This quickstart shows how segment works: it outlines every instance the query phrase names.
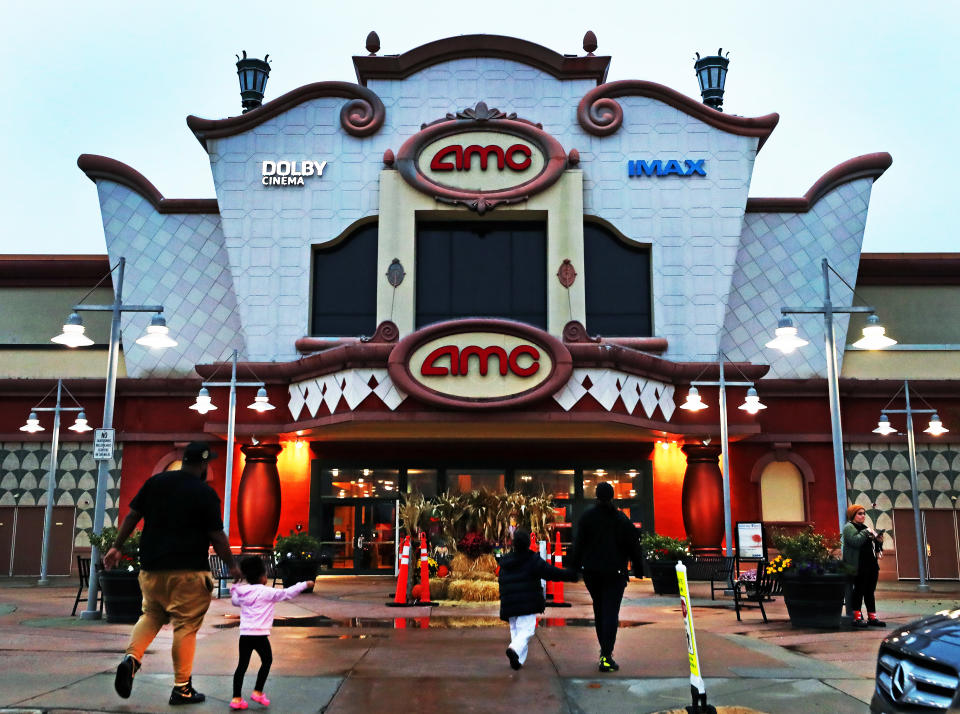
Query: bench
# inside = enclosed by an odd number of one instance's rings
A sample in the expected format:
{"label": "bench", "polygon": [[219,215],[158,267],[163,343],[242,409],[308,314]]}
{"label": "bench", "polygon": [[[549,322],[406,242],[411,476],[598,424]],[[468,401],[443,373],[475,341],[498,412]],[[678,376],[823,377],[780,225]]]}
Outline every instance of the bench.
{"label": "bench", "polygon": [[[75,616],[78,605],[80,603],[83,592],[89,585],[90,569],[91,558],[78,555],[77,558],[79,581],[79,586],[71,614],[71,616]],[[102,590],[98,589],[99,611],[103,613],[103,597]]]}
{"label": "bench", "polygon": [[732,575],[735,565],[735,558],[731,556],[713,555],[698,555],[684,560],[687,570],[687,581],[709,581],[711,585],[711,600],[715,600],[716,591],[723,591],[733,587]]}
{"label": "bench", "polygon": [[741,621],[741,608],[755,603],[760,609],[764,623],[768,622],[763,603],[772,600],[773,596],[782,594],[782,581],[779,573],[767,574],[766,569],[768,564],[765,560],[757,563],[756,581],[738,580],[734,585],[734,604],[738,621]]}
{"label": "bench", "polygon": [[[208,559],[211,574],[213,578],[217,583],[216,593],[218,598],[223,583],[233,579],[228,569],[221,558],[214,554],[209,554]],[[267,581],[271,581],[271,587],[276,587],[279,576],[273,552],[259,554],[259,556],[264,563],[266,570]],[[237,556],[237,561],[245,557],[243,553]]]}

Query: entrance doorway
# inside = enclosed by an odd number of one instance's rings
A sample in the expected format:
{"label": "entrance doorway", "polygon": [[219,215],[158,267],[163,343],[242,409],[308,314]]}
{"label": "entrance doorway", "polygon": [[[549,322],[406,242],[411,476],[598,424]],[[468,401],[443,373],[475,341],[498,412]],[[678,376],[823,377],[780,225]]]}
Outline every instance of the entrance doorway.
{"label": "entrance doorway", "polygon": [[396,500],[339,499],[335,502],[327,502],[322,505],[321,526],[321,552],[334,572],[365,574],[393,573],[395,567]]}
{"label": "entrance doorway", "polygon": [[[958,533],[957,512],[949,509],[922,509],[920,513],[921,519],[921,535],[924,540],[925,569],[929,580],[960,580],[960,555],[958,547]],[[913,509],[893,509],[894,533],[896,541],[898,579],[913,579],[919,577]]]}

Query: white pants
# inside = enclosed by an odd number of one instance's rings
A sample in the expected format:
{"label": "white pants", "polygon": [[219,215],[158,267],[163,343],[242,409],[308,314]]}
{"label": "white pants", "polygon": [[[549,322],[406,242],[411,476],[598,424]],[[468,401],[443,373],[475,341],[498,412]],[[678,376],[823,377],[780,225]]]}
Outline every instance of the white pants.
{"label": "white pants", "polygon": [[509,647],[517,653],[519,661],[522,665],[525,661],[528,653],[528,643],[535,633],[537,618],[537,614],[509,617],[509,621],[511,636],[511,641]]}

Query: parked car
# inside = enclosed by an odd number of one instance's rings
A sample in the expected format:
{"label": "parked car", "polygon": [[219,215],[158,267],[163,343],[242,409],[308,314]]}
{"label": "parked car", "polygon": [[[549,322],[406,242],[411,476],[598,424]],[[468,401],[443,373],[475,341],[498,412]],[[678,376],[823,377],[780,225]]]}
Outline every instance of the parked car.
{"label": "parked car", "polygon": [[879,649],[874,693],[871,703],[871,711],[875,714],[898,714],[902,713],[921,714],[937,712],[960,714],[960,620],[960,609],[942,611],[897,629],[884,639]]}

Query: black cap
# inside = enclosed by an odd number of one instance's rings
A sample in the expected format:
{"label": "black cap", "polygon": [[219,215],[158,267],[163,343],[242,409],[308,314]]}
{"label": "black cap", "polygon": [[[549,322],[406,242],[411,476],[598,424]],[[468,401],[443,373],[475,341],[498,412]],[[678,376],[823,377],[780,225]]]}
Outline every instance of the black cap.
{"label": "black cap", "polygon": [[611,484],[607,482],[601,482],[596,486],[595,493],[596,499],[602,501],[609,501],[613,499],[614,495],[614,490]]}
{"label": "black cap", "polygon": [[184,448],[182,461],[185,463],[196,463],[209,461],[217,458],[217,454],[211,450],[208,442],[191,442]]}

